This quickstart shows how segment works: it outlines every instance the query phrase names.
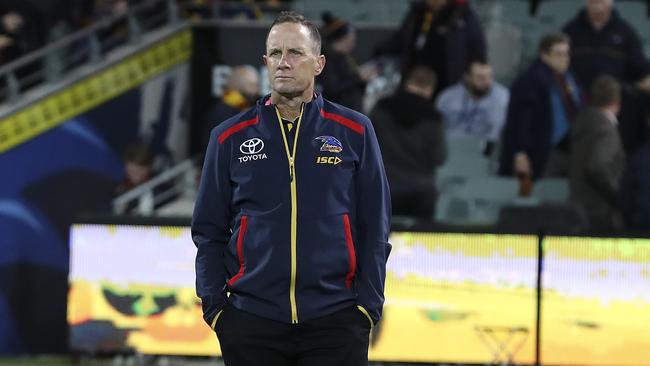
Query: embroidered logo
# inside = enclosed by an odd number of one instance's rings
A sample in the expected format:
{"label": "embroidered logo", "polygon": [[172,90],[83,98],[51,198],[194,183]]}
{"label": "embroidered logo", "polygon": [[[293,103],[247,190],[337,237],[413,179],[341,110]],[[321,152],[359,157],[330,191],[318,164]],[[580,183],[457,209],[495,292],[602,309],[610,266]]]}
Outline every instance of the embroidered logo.
{"label": "embroidered logo", "polygon": [[317,165],[318,164],[327,164],[336,165],[342,161],[338,156],[318,156],[316,160]]}
{"label": "embroidered logo", "polygon": [[323,144],[320,149],[320,151],[330,152],[337,153],[341,152],[343,150],[343,146],[339,140],[332,136],[320,136],[314,139],[323,143]]}
{"label": "embroidered logo", "polygon": [[259,153],[263,150],[264,146],[264,144],[262,140],[258,138],[253,138],[243,142],[240,146],[240,150],[243,154],[250,155]]}
{"label": "embroidered logo", "polygon": [[252,138],[243,142],[240,146],[240,151],[245,155],[238,158],[240,163],[244,163],[252,160],[256,160],[267,159],[267,155],[265,153],[261,153],[264,147],[264,143],[261,139],[257,138]]}

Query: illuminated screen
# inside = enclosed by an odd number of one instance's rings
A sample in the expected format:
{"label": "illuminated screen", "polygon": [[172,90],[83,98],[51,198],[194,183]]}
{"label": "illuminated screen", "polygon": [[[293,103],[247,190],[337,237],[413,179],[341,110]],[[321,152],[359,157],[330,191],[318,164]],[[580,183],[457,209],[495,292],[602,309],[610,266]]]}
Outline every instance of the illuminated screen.
{"label": "illuminated screen", "polygon": [[[532,236],[432,233],[395,233],[390,237],[393,248],[387,267],[386,300],[383,320],[373,329],[369,359],[378,361],[484,363],[512,361],[521,364],[532,364],[534,360],[535,324],[536,308],[537,238]],[[207,356],[218,355],[220,351],[216,336],[203,321],[199,301],[195,294],[194,260],[196,251],[187,227],[100,225],[73,225],[71,233],[71,261],[68,315],[71,350],[85,352],[138,352],[146,354],[162,354]]]}
{"label": "illuminated screen", "polygon": [[423,233],[394,233],[390,239],[393,249],[388,262],[384,316],[373,335],[370,358],[374,360],[420,362],[479,363],[503,363],[534,364],[535,351],[537,256],[537,236],[477,234]]}
{"label": "illuminated screen", "polygon": [[135,351],[146,354],[201,355],[217,355],[220,351],[216,336],[203,320],[200,302],[195,293],[195,278],[194,265],[196,250],[191,240],[189,227],[97,225],[73,225],[71,235],[70,288],[68,306],[68,321],[70,325],[70,344],[72,350],[84,352],[130,352]]}
{"label": "illuminated screen", "polygon": [[543,364],[566,365],[650,365],[648,353],[650,349],[650,239],[555,237],[545,237],[544,241],[545,263],[542,277],[541,354]]}

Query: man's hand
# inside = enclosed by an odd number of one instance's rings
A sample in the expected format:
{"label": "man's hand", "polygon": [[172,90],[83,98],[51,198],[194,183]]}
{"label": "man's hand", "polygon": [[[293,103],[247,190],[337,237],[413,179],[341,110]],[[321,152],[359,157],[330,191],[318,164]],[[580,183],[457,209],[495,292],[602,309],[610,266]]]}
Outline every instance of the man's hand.
{"label": "man's hand", "polygon": [[532,170],[532,166],[530,160],[528,156],[525,152],[519,152],[515,154],[513,165],[513,168],[515,175],[523,175],[532,176],[533,171]]}
{"label": "man's hand", "polygon": [[4,35],[0,35],[0,50],[7,48],[13,44],[13,39]]}
{"label": "man's hand", "polygon": [[650,75],[646,75],[646,76],[637,82],[637,87],[642,90],[648,92],[650,92]]}

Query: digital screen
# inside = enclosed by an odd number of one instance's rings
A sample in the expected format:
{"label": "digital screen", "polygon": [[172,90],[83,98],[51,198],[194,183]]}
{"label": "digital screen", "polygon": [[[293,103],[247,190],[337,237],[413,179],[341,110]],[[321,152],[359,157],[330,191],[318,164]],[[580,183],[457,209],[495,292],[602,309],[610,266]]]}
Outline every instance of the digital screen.
{"label": "digital screen", "polygon": [[[387,266],[386,297],[383,320],[376,325],[371,336],[370,359],[380,361],[470,363],[515,362],[519,364],[532,364],[534,360],[536,302],[537,240],[536,236],[434,233],[393,233],[390,239],[393,247]],[[194,265],[196,250],[187,227],[104,225],[73,225],[71,233],[71,259],[68,313],[71,349],[80,352],[137,352],[145,354],[214,356],[220,353],[217,337],[203,320],[199,299],[195,295],[195,272]]]}
{"label": "digital screen", "polygon": [[541,351],[542,364],[557,365],[650,365],[648,353],[650,349],[650,239],[563,237],[546,237],[543,242],[545,258],[542,275]]}
{"label": "digital screen", "polygon": [[383,319],[375,329],[369,356],[373,360],[416,362],[472,363],[502,363],[533,364],[535,355],[537,266],[538,240],[536,236],[439,233],[404,233],[392,234],[390,240],[393,246],[387,266],[386,297]]}
{"label": "digital screen", "polygon": [[109,225],[73,225],[71,233],[68,317],[70,328],[70,346],[73,351],[94,353],[131,352],[135,351],[146,354],[197,355],[218,355],[220,351],[216,336],[203,319],[200,301],[195,294],[195,261],[196,249],[192,241],[188,227],[134,226]]}

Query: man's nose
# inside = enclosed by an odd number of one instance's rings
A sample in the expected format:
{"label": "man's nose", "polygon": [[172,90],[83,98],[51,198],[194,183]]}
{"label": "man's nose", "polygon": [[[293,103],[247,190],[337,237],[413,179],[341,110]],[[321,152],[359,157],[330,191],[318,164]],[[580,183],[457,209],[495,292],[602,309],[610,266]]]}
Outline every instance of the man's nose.
{"label": "man's nose", "polygon": [[288,55],[289,54],[285,53],[280,58],[278,66],[281,68],[290,68],[290,65],[288,61]]}

